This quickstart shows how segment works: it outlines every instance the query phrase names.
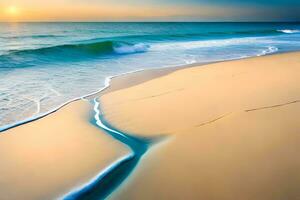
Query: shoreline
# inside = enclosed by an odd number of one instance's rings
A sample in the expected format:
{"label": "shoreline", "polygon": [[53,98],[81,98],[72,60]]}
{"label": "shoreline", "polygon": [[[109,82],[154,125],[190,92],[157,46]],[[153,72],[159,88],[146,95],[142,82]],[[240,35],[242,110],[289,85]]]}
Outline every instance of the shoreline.
{"label": "shoreline", "polygon": [[[98,91],[93,93],[76,99],[68,102],[54,110],[40,117],[35,119],[31,119],[25,122],[20,122],[14,126],[8,127],[5,129],[1,129],[0,132],[3,132],[19,126],[25,124],[41,119],[49,115],[58,111],[68,105],[72,103],[80,100],[87,101],[86,99],[91,99],[92,97],[96,98],[96,94],[98,98],[105,94],[111,93],[116,91],[130,88],[132,86],[136,86],[136,84],[132,85],[126,85],[125,83],[134,76],[134,77],[138,77],[138,81],[134,83],[140,84],[144,83],[148,81],[153,80],[159,77],[163,77],[174,72],[178,70],[183,70],[187,68],[199,67],[199,64],[194,64],[186,66],[174,67],[166,67],[164,72],[163,68],[153,69],[149,69],[153,72],[158,71],[161,73],[157,76],[151,75],[150,78],[142,79],[146,77],[149,70],[140,70],[134,72],[130,72],[112,77],[108,77],[105,82],[105,86]],[[95,179],[100,176],[104,173],[106,172],[102,170],[96,177],[87,183],[83,183],[83,187],[83,188],[87,187],[91,184],[93,184]],[[202,65],[208,65],[226,62],[231,62],[232,60],[228,61],[223,61],[204,64]],[[249,57],[251,58],[236,59],[232,61],[234,61],[250,59],[254,59],[258,57]],[[120,76],[123,76],[121,81],[114,83]],[[115,163],[119,163],[118,160],[112,164],[108,166],[109,170]],[[78,188],[73,189],[70,193],[76,192]],[[63,195],[63,197],[68,196],[69,192],[68,194]],[[268,56],[272,56],[275,54],[267,55]],[[108,89],[113,85],[111,90]],[[261,57],[266,57],[264,56],[258,56]],[[293,52],[289,52],[288,54]],[[122,87],[118,87],[121,85]]]}
{"label": "shoreline", "polygon": [[[149,69],[140,69],[132,71],[127,72],[120,74],[106,77],[104,81],[104,86],[98,90],[85,95],[80,96],[70,100],[45,113],[42,113],[36,116],[30,117],[15,123],[5,125],[0,127],[0,134],[5,131],[25,124],[30,123],[43,118],[53,113],[57,112],[57,111],[73,102],[80,100],[86,100],[84,99],[90,100],[100,95],[117,90],[122,89],[136,85],[159,77],[164,76],[175,71],[187,68],[200,66],[231,61],[247,59],[256,58],[281,54],[300,52],[298,49],[294,51],[282,52],[275,52],[263,55],[259,55],[232,59],[215,61],[211,62],[201,63],[195,63],[183,65],[162,67]],[[127,83],[125,86],[112,86],[116,88],[110,89],[112,81],[119,81],[116,79],[122,79],[123,77],[125,81],[121,81],[120,80],[121,84]],[[128,83],[127,80],[130,75],[134,76],[137,75],[137,80],[133,83]],[[148,73],[153,75],[147,77]]]}
{"label": "shoreline", "polygon": [[[29,123],[39,120],[43,118],[56,112],[66,106],[74,102],[81,100],[91,100],[98,96],[111,91],[109,90],[111,81],[123,77],[129,76],[141,73],[148,73],[148,71],[153,71],[155,75],[151,78],[146,79],[136,82],[136,84],[138,84],[142,83],[149,80],[165,75],[184,68],[192,67],[196,67],[196,66],[209,64],[211,63],[207,63],[201,64],[196,63],[194,64],[190,64],[178,66],[172,66],[159,68],[147,69],[133,70],[135,71],[126,72],[118,75],[110,76],[106,77],[103,87],[96,91],[73,99],[68,101],[45,113],[42,113],[39,115],[22,120],[18,122],[6,125],[0,127],[0,134],[10,129]],[[162,73],[161,74],[156,76],[156,71],[162,71]],[[117,89],[122,89],[122,87],[117,87]],[[225,61],[218,61],[221,62],[227,62]],[[135,85],[135,84],[131,85],[131,86]]]}

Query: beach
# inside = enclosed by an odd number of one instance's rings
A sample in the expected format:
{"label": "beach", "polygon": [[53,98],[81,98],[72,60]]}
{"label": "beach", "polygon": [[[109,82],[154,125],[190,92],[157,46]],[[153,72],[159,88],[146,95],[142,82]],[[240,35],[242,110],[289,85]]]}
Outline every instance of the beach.
{"label": "beach", "polygon": [[165,140],[152,147],[135,170],[133,175],[112,195],[110,199],[241,199],[298,199],[300,188],[300,162],[298,158],[299,146],[300,86],[299,82],[300,62],[300,54],[296,52],[212,64],[178,70],[165,76],[156,78],[138,85],[104,94],[100,99],[105,118],[115,127],[125,132],[144,137],[162,135],[167,136]]}
{"label": "beach", "polygon": [[0,134],[0,155],[1,159],[0,172],[1,176],[0,181],[0,199],[11,200],[23,199],[24,200],[56,199],[60,198],[76,189],[81,189],[84,185],[92,180],[102,171],[117,160],[130,154],[130,150],[125,146],[112,138],[91,123],[92,114],[93,108],[92,104],[86,101],[80,100],[67,105],[54,113],[32,122],[5,131]]}
{"label": "beach", "polygon": [[4,131],[0,135],[0,155],[1,159],[0,172],[0,196],[6,200],[25,199],[23,200],[63,198],[74,191],[86,190],[85,185],[91,182],[118,160],[129,158],[123,162],[123,169],[119,166],[110,169],[114,177],[102,179],[109,185],[114,179],[114,186],[109,195],[109,199],[135,200],[146,199],[197,199],[218,200],[237,199],[262,200],[297,199],[300,195],[300,160],[297,155],[300,149],[299,123],[300,109],[300,52],[280,54],[193,66],[141,71],[113,78],[107,89],[95,95],[69,103],[57,111],[44,117]]}
{"label": "beach", "polygon": [[[152,23],[134,22],[123,23],[119,22],[105,23],[100,22],[88,23],[70,23],[0,23],[0,129],[49,112],[72,100],[94,93],[105,87],[108,77],[118,77],[118,82],[126,75],[132,77],[131,82],[118,88],[136,84],[157,77],[160,68],[160,77],[175,67],[184,66],[194,64],[201,65],[209,63],[239,59],[300,50],[300,23],[278,23],[274,22],[266,23],[208,23],[177,22],[173,23],[162,22]],[[149,71],[138,80],[135,76],[145,70]]]}

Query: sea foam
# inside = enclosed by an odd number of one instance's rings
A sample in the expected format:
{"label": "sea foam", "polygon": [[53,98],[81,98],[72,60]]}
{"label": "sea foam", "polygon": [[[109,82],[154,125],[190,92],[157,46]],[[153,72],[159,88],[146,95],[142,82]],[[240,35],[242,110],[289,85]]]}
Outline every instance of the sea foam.
{"label": "sea foam", "polygon": [[116,53],[121,54],[126,54],[137,53],[146,52],[150,47],[151,46],[143,43],[132,44],[134,45],[128,44],[121,44],[123,43],[115,45],[114,46],[113,48]]}
{"label": "sea foam", "polygon": [[288,33],[286,34],[299,33],[300,31],[300,30],[295,30],[285,29],[283,30],[278,30],[279,32]]}

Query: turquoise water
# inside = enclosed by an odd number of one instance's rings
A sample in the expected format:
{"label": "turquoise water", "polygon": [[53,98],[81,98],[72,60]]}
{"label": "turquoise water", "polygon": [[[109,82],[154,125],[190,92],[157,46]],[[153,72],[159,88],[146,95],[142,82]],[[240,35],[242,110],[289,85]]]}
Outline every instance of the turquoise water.
{"label": "turquoise water", "polygon": [[300,23],[294,23],[0,23],[0,127],[15,123],[47,112],[71,100],[99,90],[104,87],[107,77],[113,76],[142,69],[169,67],[197,63],[201,63],[250,57],[282,52],[300,50]]}

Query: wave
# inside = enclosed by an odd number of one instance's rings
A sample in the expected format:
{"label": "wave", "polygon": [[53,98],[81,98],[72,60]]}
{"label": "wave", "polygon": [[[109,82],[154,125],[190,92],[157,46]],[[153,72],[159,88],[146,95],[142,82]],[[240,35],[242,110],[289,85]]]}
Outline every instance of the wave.
{"label": "wave", "polygon": [[206,31],[199,33],[180,33],[172,34],[174,33],[158,34],[152,34],[134,35],[118,36],[114,37],[100,38],[93,38],[82,42],[96,42],[100,40],[107,39],[105,40],[119,41],[117,40],[124,41],[130,40],[145,41],[162,41],[165,39],[177,39],[198,38],[208,37],[215,36],[213,37],[222,36],[228,36],[233,35],[231,36],[241,35],[248,36],[276,34],[278,34],[282,33],[281,31],[274,29],[275,30],[270,29],[268,30],[259,30],[239,31]]}
{"label": "wave", "polygon": [[263,42],[271,42],[271,39],[270,41],[265,38],[257,37],[248,37],[246,38],[238,38],[222,39],[208,40],[192,41],[178,42],[168,43],[168,42],[157,44],[153,44],[151,47],[152,50],[159,51],[167,51],[171,50],[188,49],[205,48],[220,47],[238,45],[242,45],[254,43]]}
{"label": "wave", "polygon": [[296,33],[300,32],[300,30],[294,29],[295,30],[285,29],[280,30],[274,29],[267,29],[263,30],[255,30],[237,31],[232,30],[224,31],[211,31],[200,33],[179,34],[171,34],[168,36],[177,37],[196,36],[216,36],[233,35],[266,35],[284,33]]}
{"label": "wave", "polygon": [[[208,32],[204,33],[186,34],[188,36],[205,36],[205,35],[209,36],[228,35],[250,35],[271,34],[275,34],[279,32],[277,30],[273,30],[269,29],[267,30],[257,30],[239,31],[216,31]],[[175,35],[170,35],[176,37],[181,37],[186,36],[182,34],[173,34]]]}
{"label": "wave", "polygon": [[142,43],[133,44],[127,42],[105,41],[90,43],[67,44],[61,45],[48,47],[44,47],[35,49],[19,50],[13,50],[9,52],[6,56],[12,55],[17,56],[24,55],[37,55],[39,56],[44,55],[48,56],[55,55],[65,56],[68,54],[72,55],[72,56],[80,54],[91,55],[115,54],[126,54],[146,52],[150,46],[146,44]]}
{"label": "wave", "polygon": [[89,43],[94,43],[105,40],[112,41],[136,41],[134,42],[140,41],[138,42],[148,41],[152,42],[154,41],[159,42],[180,39],[178,40],[195,39],[206,39],[204,38],[212,39],[225,38],[222,36],[230,36],[235,37],[244,36],[246,37],[276,35],[284,33],[289,33],[287,32],[291,31],[295,33],[299,30],[287,30],[267,29],[264,29],[260,30],[242,30],[238,31],[238,30],[217,31],[213,31],[203,30],[202,32],[190,33],[178,33],[152,34],[130,35],[126,35],[122,36],[98,38],[99,37],[92,38],[84,41],[80,41],[78,42]]}
{"label": "wave", "polygon": [[195,36],[214,36],[233,35],[250,35],[248,36],[255,35],[266,35],[284,33],[296,33],[300,32],[300,30],[294,29],[296,30],[282,29],[284,30],[269,29],[265,30],[257,30],[239,31],[227,31],[221,32],[223,31],[218,32],[218,31],[199,33],[181,34],[172,34],[168,36],[176,37]]}
{"label": "wave", "polygon": [[289,34],[298,33],[300,32],[300,30],[295,29],[293,30],[288,29],[284,29],[282,30],[276,30],[279,32],[285,33]]}
{"label": "wave", "polygon": [[[132,35],[115,37],[115,39],[117,38],[121,39],[126,38],[136,38],[134,39],[143,38],[156,38],[154,37],[161,38],[159,37],[165,38],[172,37],[176,38],[189,37],[213,36],[232,35],[255,35],[266,34],[287,33],[296,33],[300,32],[300,30],[294,30],[284,29],[280,30],[272,29],[265,29],[260,30],[252,30],[238,31],[234,30],[222,31],[205,31],[200,33],[196,33],[168,34],[160,34],[154,35],[156,34],[142,35]],[[7,36],[0,36],[0,38],[5,39],[14,39],[35,38],[51,38],[64,37],[66,36],[55,34],[39,34],[35,35],[27,35]],[[104,38],[93,38],[95,39],[91,39],[91,41],[102,39],[106,39]],[[114,39],[114,37],[107,37],[106,40]]]}
{"label": "wave", "polygon": [[[251,36],[263,34],[278,34],[283,33],[287,34],[296,33],[300,32],[300,30],[294,29],[295,30],[286,29],[278,30],[268,29],[266,30],[260,30],[238,31],[209,31],[201,33],[164,34],[154,35],[134,35],[122,36],[113,38],[96,38],[72,44],[65,44],[54,46],[32,49],[12,50],[8,51],[4,54],[0,55],[0,60],[2,56],[8,56],[12,55],[15,56],[30,55],[47,56],[56,55],[65,57],[66,56],[72,56],[82,54],[93,56],[108,54],[129,54],[146,52],[151,46],[143,42],[159,41],[159,42],[172,40],[172,41],[176,38],[182,38],[185,40],[191,37],[198,37],[202,38],[208,36],[236,35],[247,35]],[[36,38],[58,37],[58,35],[32,35],[31,38]],[[24,37],[30,37],[28,36],[21,36]],[[206,43],[205,41],[200,43]]]}

